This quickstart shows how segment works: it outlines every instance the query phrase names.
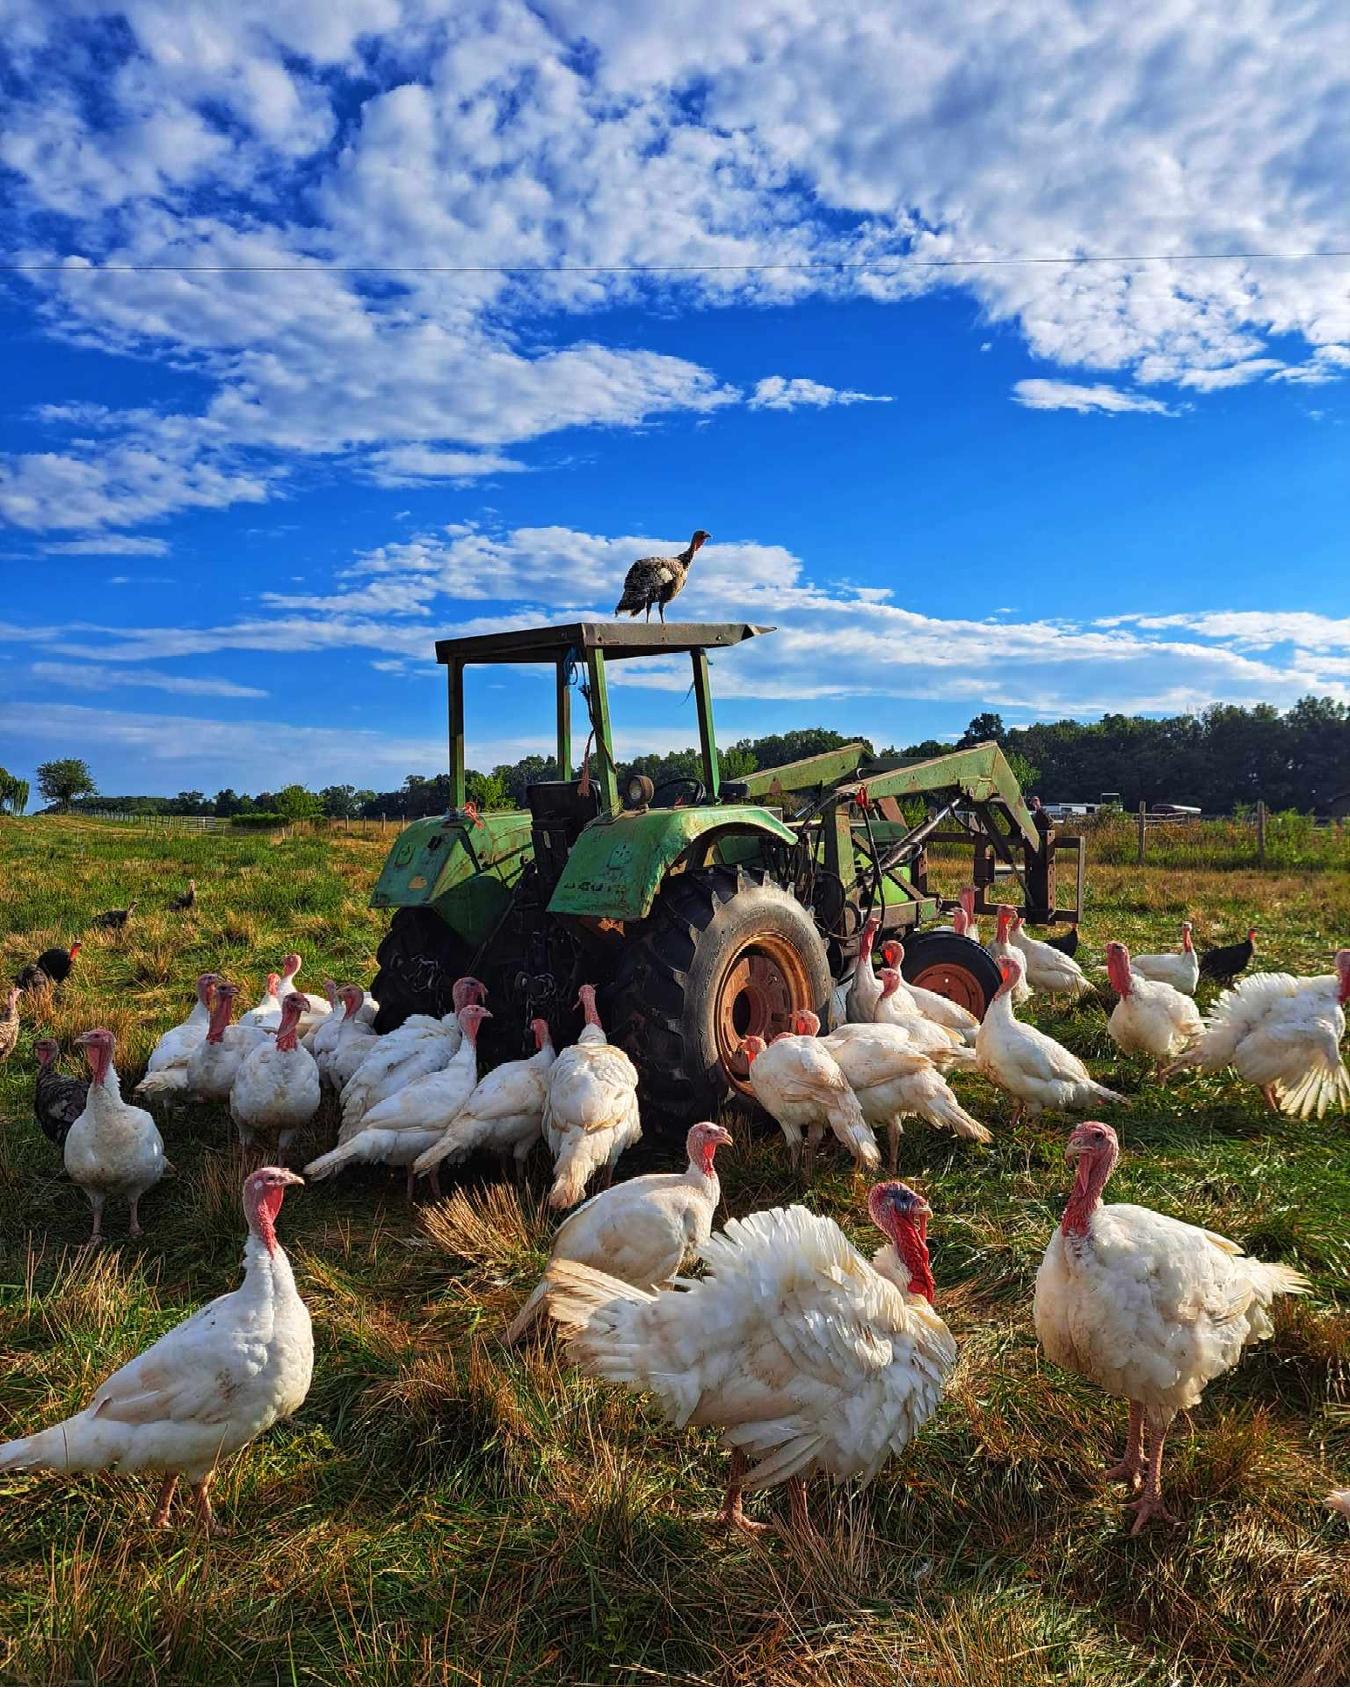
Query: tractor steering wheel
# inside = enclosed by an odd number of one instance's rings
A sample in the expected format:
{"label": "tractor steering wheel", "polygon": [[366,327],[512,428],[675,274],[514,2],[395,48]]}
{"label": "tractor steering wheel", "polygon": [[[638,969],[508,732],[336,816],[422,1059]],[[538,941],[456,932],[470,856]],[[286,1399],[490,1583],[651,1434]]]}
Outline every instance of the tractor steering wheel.
{"label": "tractor steering wheel", "polygon": [[680,802],[677,795],[671,800],[663,800],[663,794],[668,793],[674,794],[683,789],[689,792],[688,806],[697,806],[707,802],[707,788],[701,780],[693,777],[674,777],[663,782],[656,788],[651,799],[650,807],[675,808],[687,805]]}

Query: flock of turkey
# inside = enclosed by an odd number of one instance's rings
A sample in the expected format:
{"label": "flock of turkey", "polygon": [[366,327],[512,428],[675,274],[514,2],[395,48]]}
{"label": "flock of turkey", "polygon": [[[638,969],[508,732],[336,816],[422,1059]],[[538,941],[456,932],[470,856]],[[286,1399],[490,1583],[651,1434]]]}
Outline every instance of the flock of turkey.
{"label": "flock of turkey", "polygon": [[[288,953],[259,1003],[235,1021],[236,984],[204,972],[191,1014],[159,1039],[136,1093],[143,1101],[227,1104],[242,1145],[283,1161],[332,1093],[340,1119],[336,1142],[303,1169],[315,1181],[362,1163],[402,1168],[408,1187],[480,1152],[520,1172],[541,1138],[554,1161],[549,1207],[563,1214],[544,1276],[504,1334],[514,1344],[546,1313],[585,1372],[650,1394],[674,1424],[717,1427],[731,1458],[721,1523],[753,1531],[743,1494],[787,1484],[794,1530],[809,1530],[805,1483],[813,1472],[867,1483],[937,1410],[958,1350],[935,1305],[925,1198],[893,1177],[872,1185],[865,1206],[884,1241],[869,1262],[833,1221],[797,1205],[754,1212],[712,1232],[721,1194],[714,1158],[732,1134],[711,1121],[689,1129],[687,1170],[612,1182],[620,1156],[640,1139],[639,1076],[628,1055],[607,1040],[591,985],[579,993],[586,1023],[575,1044],[556,1052],[545,1020],[532,1021],[535,1053],[480,1074],[476,1039],[489,1010],[481,982],[463,977],[444,1018],[416,1015],[381,1037],[367,993],[329,980],[322,998],[296,989],[301,957]],[[829,1003],[830,1027],[804,1011],[773,1041],[745,1038],[749,1084],[808,1180],[827,1132],[865,1173],[880,1168],[877,1132],[885,1128],[892,1174],[907,1117],[980,1143],[992,1139],[951,1088],[977,1072],[1033,1115],[1129,1106],[1059,1042],[1016,1016],[1029,994],[1075,998],[1097,990],[1068,948],[1030,938],[1012,908],[1001,907],[990,945],[1003,981],[983,1020],[902,978],[903,946],[889,940],[874,971],[877,921],[864,928],[856,968]],[[1296,1270],[1250,1258],[1225,1238],[1142,1207],[1101,1200],[1121,1147],[1112,1126],[1087,1119],[1067,1139],[1074,1185],[1037,1276],[1033,1319],[1047,1358],[1129,1402],[1127,1449],[1106,1477],[1128,1485],[1136,1533],[1152,1520],[1170,1520],[1159,1487],[1164,1442],[1172,1419],[1270,1330],[1273,1297],[1309,1290]],[[243,1184],[248,1233],[242,1286],[204,1307],[107,1380],[82,1414],[0,1447],[0,1471],[153,1470],[163,1479],[153,1521],[165,1525],[177,1479],[193,1483],[197,1518],[211,1529],[209,1486],[217,1465],[305,1400],[314,1360],[310,1320],[275,1229],[285,1190],[305,1179],[281,1164],[260,1166]],[[1185,924],[1179,952],[1142,956],[1108,942],[1105,972],[1117,999],[1107,1026],[1120,1050],[1148,1058],[1160,1079],[1181,1069],[1234,1070],[1275,1108],[1302,1119],[1350,1100],[1340,1046],[1350,992],[1350,948],[1338,951],[1332,974],[1310,978],[1258,972],[1225,991],[1203,1018],[1192,998],[1203,969]],[[95,1245],[109,1197],[128,1203],[131,1235],[141,1235],[137,1205],[166,1169],[163,1139],[152,1113],[121,1096],[113,1034],[98,1027],[77,1038],[91,1068],[88,1082],[60,1074],[54,1042],[38,1041],[34,1113],[92,1207]],[[79,950],[39,957],[42,981],[59,984]],[[0,1020],[0,1060],[14,1049],[21,991]],[[972,895],[964,892],[953,923],[978,941]],[[1251,957],[1254,933],[1222,959],[1237,973]],[[1350,1492],[1336,1491],[1328,1503],[1350,1512]]]}

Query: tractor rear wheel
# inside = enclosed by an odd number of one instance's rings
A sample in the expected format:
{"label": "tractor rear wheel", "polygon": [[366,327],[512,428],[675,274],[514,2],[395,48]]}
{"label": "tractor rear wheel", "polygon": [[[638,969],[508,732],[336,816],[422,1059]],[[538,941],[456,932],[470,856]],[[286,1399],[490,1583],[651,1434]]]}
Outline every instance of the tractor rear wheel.
{"label": "tractor rear wheel", "polygon": [[397,1028],[413,1013],[442,1016],[453,1007],[452,991],[455,981],[467,972],[474,953],[432,908],[416,907],[398,909],[377,951],[378,970],[370,991],[380,1005],[374,1028],[382,1035]]}
{"label": "tractor rear wheel", "polygon": [[933,930],[906,937],[901,971],[905,980],[951,1000],[982,1020],[1002,981],[998,966],[983,947],[971,939],[951,931]]}
{"label": "tractor rear wheel", "polygon": [[710,1115],[728,1098],[749,1098],[748,1065],[741,1051],[742,1040],[753,1033],[768,1039],[790,1028],[794,1011],[811,1008],[823,1017],[832,986],[825,947],[808,911],[786,891],[758,875],[731,867],[714,867],[675,874],[666,880],[642,929],[625,952],[612,989],[607,1019],[613,1039],[630,1053],[643,1079],[643,1102],[650,1112],[675,1129]]}

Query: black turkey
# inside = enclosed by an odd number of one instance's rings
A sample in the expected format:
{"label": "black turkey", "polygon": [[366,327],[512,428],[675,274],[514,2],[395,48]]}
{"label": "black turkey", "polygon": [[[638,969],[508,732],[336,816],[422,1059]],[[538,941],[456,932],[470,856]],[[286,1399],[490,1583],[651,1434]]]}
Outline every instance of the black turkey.
{"label": "black turkey", "polygon": [[97,916],[93,923],[97,928],[120,931],[125,928],[137,902],[133,900],[127,907],[105,911]]}
{"label": "black turkey", "polygon": [[34,1054],[39,1064],[34,1093],[34,1112],[41,1129],[55,1147],[62,1148],[70,1128],[85,1108],[88,1088],[88,1081],[61,1074],[56,1065],[60,1049],[53,1039],[39,1039],[34,1046]]}
{"label": "black turkey", "polygon": [[21,991],[38,992],[49,989],[65,981],[82,946],[76,941],[69,949],[53,948],[46,950],[34,961],[25,966],[16,977],[16,983]]}
{"label": "black turkey", "polygon": [[712,536],[702,529],[695,531],[688,547],[677,556],[643,558],[633,563],[627,572],[621,597],[614,613],[636,615],[645,610],[649,622],[651,607],[657,606],[663,623],[664,609],[685,586],[688,569],[696,553]]}
{"label": "black turkey", "polygon": [[1248,967],[1255,952],[1255,927],[1248,929],[1245,941],[1230,945],[1215,947],[1201,953],[1198,965],[1199,976],[1225,985],[1229,984]]}
{"label": "black turkey", "polygon": [[191,909],[196,903],[196,889],[195,880],[189,879],[187,890],[171,900],[168,905],[169,909],[173,911],[185,911]]}

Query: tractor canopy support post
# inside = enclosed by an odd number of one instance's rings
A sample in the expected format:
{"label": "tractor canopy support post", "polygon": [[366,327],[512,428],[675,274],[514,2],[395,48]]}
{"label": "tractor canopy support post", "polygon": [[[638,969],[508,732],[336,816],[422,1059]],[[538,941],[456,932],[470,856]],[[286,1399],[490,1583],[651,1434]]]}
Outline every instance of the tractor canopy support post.
{"label": "tractor canopy support post", "polygon": [[692,651],[693,683],[698,719],[705,785],[711,801],[718,802],[720,790],[720,766],[716,743],[708,659],[704,649],[698,648]]}
{"label": "tractor canopy support post", "polygon": [[587,652],[587,662],[590,696],[589,702],[591,721],[595,736],[595,757],[603,811],[611,812],[618,807],[617,777],[612,748],[612,734],[608,700],[605,660],[602,650],[593,648]]}
{"label": "tractor canopy support post", "polygon": [[565,782],[571,779],[572,752],[571,747],[571,695],[568,679],[568,661],[565,657],[556,663],[556,692],[557,760],[559,767],[559,779]]}
{"label": "tractor canopy support post", "polygon": [[462,810],[466,800],[463,663],[452,659],[447,665],[449,774],[451,785],[451,809]]}

